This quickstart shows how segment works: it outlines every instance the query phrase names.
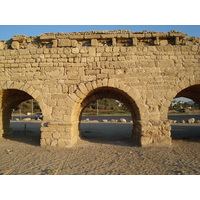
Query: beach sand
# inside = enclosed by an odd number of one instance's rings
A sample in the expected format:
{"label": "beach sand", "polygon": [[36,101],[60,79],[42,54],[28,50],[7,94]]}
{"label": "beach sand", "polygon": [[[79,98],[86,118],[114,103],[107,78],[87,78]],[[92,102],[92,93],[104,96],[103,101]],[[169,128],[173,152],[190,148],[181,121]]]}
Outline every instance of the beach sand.
{"label": "beach sand", "polygon": [[[90,138],[88,135],[87,140],[81,140],[74,146],[70,148],[48,146],[44,147],[39,146],[39,137],[11,136],[13,137],[4,138],[0,139],[0,156],[1,160],[0,165],[0,174],[4,175],[9,174],[15,175],[16,174],[25,175],[23,174],[52,175],[54,174],[59,175],[107,175],[111,174],[116,175],[124,174],[129,175],[145,175],[149,174],[154,175],[167,175],[200,174],[200,141],[198,138],[174,139],[171,147],[148,147],[144,148],[137,146],[128,138],[123,139],[119,137],[114,140],[110,138]],[[90,134],[92,127],[90,131],[86,131],[84,132]],[[85,125],[86,129],[84,130],[88,130],[88,125]],[[131,127],[127,126],[127,130]]]}

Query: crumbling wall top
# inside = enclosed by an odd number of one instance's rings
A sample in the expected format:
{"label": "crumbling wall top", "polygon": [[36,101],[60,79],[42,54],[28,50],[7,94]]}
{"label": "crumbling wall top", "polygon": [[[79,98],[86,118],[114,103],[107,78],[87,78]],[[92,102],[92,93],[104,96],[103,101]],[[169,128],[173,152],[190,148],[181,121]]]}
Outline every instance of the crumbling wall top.
{"label": "crumbling wall top", "polygon": [[11,40],[5,41],[0,41],[0,50],[9,49],[19,49],[42,48],[77,47],[86,46],[93,46],[97,47],[106,46],[151,46],[158,45],[156,46],[175,45],[200,45],[200,38],[192,37],[188,36],[188,35],[181,32],[175,31],[171,31],[167,33],[150,31],[133,32],[128,30],[115,30],[113,31],[94,31],[84,32],[62,33],[63,32],[57,33],[44,33],[39,36],[31,37],[33,36],[28,37],[24,35],[17,35],[13,36]]}

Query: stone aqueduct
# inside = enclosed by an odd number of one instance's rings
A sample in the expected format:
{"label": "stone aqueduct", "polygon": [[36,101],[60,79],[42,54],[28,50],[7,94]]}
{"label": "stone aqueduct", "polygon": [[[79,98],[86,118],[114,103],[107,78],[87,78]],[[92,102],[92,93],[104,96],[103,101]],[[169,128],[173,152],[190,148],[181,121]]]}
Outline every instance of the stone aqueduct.
{"label": "stone aqueduct", "polygon": [[168,118],[168,108],[173,98],[182,96],[190,98],[200,104],[200,53],[200,38],[190,37],[185,34],[176,31],[172,31],[168,33],[154,32],[134,32],[121,30],[119,31],[100,31],[69,33],[48,33],[35,37],[27,37],[23,35],[17,35],[7,41],[0,41],[0,136],[2,137],[12,132],[9,126],[12,110],[20,103],[26,100],[34,98],[39,104],[44,116],[41,129],[41,135],[40,144],[43,146],[47,145],[58,146],[73,146],[81,136],[79,128],[81,114],[84,108],[91,102],[100,98],[114,98],[124,103],[130,110],[133,120],[133,139],[139,142],[141,146],[170,145],[171,141],[170,133],[171,127]]}

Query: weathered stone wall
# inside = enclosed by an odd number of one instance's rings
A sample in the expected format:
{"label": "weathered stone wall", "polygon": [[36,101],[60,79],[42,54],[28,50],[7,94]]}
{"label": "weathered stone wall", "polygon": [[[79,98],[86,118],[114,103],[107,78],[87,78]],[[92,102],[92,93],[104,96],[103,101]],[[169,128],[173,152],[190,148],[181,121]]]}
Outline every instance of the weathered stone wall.
{"label": "weathered stone wall", "polygon": [[[6,134],[12,109],[21,101],[29,98],[33,98],[37,100],[42,110],[44,117],[41,130],[41,145],[66,146],[72,146],[79,138],[79,118],[84,107],[93,100],[102,97],[111,97],[120,100],[125,103],[130,110],[134,121],[134,138],[138,140],[142,146],[155,145],[168,145],[171,143],[170,130],[170,123],[167,118],[168,112],[168,108],[172,99],[181,93],[194,99],[200,91],[199,48],[200,50],[199,38],[189,37],[185,34],[174,31],[168,33],[148,32],[139,32],[135,33],[128,31],[105,31],[101,32],[63,33],[55,33],[44,34],[37,37],[15,36],[10,41],[0,41],[0,98],[1,102],[0,107],[0,131],[1,135]],[[10,98],[12,98],[12,102],[8,103]]]}

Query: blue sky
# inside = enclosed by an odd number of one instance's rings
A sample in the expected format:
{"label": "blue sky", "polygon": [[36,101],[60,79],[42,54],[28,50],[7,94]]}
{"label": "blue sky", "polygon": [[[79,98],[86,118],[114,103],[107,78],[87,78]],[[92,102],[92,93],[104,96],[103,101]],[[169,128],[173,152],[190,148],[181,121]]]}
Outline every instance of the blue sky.
{"label": "blue sky", "polygon": [[200,25],[0,25],[0,40],[8,40],[12,38],[14,34],[15,35],[37,36],[43,33],[53,32],[57,33],[58,32],[74,32],[85,31],[106,30],[118,30],[122,29],[126,30],[130,30],[134,32],[139,31],[148,30],[146,31],[151,31],[168,32],[172,30],[176,30],[187,34],[190,36],[200,37]]}

